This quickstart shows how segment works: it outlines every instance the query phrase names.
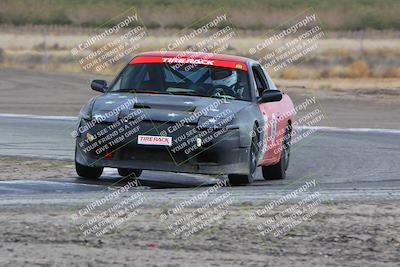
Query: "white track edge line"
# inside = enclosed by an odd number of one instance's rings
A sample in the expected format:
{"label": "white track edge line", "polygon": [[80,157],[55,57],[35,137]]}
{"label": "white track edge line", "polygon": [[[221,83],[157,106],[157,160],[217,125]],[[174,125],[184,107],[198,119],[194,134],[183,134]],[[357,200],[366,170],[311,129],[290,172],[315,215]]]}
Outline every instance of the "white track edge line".
{"label": "white track edge line", "polygon": [[[344,128],[340,127],[322,126],[297,126],[296,129],[303,130],[329,131],[330,132],[347,132],[370,133],[383,133],[400,134],[400,129],[396,129],[374,128]],[[78,119],[78,117],[70,116],[50,116],[42,115],[22,114],[18,114],[0,113],[0,118],[21,118],[32,119],[53,120],[74,121]]]}

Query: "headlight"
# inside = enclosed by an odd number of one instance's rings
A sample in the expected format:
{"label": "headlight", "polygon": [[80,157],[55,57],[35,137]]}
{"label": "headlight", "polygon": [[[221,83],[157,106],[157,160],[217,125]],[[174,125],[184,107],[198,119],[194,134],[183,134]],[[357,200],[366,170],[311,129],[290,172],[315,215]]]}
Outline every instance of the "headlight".
{"label": "headlight", "polygon": [[77,130],[73,132],[73,136],[75,137],[79,137],[81,134],[83,132],[87,130],[83,130],[87,123],[89,123],[92,119],[92,111],[94,102],[96,97],[93,97],[88,103],[82,107],[79,114],[79,118],[77,122]]}
{"label": "headlight", "polygon": [[90,105],[85,105],[80,111],[80,117],[85,120],[91,120],[92,118],[92,110]]}
{"label": "headlight", "polygon": [[95,101],[95,97],[91,99],[86,105],[81,108],[80,113],[80,118],[81,118],[88,121],[92,120],[92,113],[93,105]]}

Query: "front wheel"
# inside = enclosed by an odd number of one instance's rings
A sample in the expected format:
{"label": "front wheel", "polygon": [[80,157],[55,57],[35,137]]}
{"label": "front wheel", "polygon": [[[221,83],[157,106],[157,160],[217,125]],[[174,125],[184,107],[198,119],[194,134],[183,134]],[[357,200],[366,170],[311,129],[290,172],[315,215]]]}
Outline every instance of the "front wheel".
{"label": "front wheel", "polygon": [[290,125],[288,125],[285,130],[285,134],[282,141],[282,148],[280,160],[279,162],[273,165],[267,166],[262,166],[262,172],[264,180],[285,179],[286,177],[286,171],[288,167],[289,163],[290,155],[291,133],[291,129]]}
{"label": "front wheel", "polygon": [[81,177],[89,179],[98,179],[101,175],[103,171],[103,168],[101,167],[93,167],[82,165],[75,161],[75,167],[77,174]]}
{"label": "front wheel", "polygon": [[253,183],[256,170],[258,161],[258,151],[259,153],[258,144],[258,137],[255,135],[252,139],[250,150],[249,161],[249,170],[248,174],[229,174],[228,177],[230,185],[234,186],[241,185],[245,185]]}

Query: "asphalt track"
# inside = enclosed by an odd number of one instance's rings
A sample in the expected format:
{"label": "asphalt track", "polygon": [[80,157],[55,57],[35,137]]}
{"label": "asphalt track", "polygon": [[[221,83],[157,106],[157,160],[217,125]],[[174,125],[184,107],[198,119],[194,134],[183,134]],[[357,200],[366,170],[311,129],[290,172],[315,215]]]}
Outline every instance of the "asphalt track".
{"label": "asphalt track", "polygon": [[[286,180],[264,181],[258,169],[256,182],[249,186],[228,188],[220,191],[231,190],[239,202],[263,200],[285,194],[311,180],[316,180],[316,187],[312,189],[320,192],[330,200],[381,198],[387,199],[400,198],[400,132],[396,130],[351,129],[321,128],[293,146],[288,174]],[[74,139],[69,135],[75,126],[75,119],[71,117],[56,117],[10,116],[2,114],[0,118],[1,125],[0,148],[0,155],[13,156],[25,156],[55,159],[73,160],[74,148]],[[0,182],[0,204],[29,204],[59,201],[63,202],[86,201],[94,199],[108,190],[125,184],[113,169],[106,169],[101,179],[97,181],[89,181],[75,177],[61,178],[55,177],[40,181],[29,180],[29,175],[23,180]],[[167,199],[184,199],[202,186],[212,185],[216,180],[211,177],[200,175],[181,174],[165,172],[144,171],[137,189],[148,192],[155,202],[163,203]]]}

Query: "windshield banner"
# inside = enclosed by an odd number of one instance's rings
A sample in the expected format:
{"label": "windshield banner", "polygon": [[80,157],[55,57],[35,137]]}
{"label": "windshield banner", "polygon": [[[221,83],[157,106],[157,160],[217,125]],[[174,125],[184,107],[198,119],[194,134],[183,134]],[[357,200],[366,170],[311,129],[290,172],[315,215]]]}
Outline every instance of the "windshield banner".
{"label": "windshield banner", "polygon": [[211,58],[204,58],[198,57],[194,58],[190,57],[184,58],[186,57],[167,57],[159,56],[161,57],[153,56],[140,56],[134,58],[129,64],[153,63],[181,64],[198,65],[203,65],[223,67],[242,70],[246,71],[247,67],[245,63],[232,61],[222,60],[214,60]]}

